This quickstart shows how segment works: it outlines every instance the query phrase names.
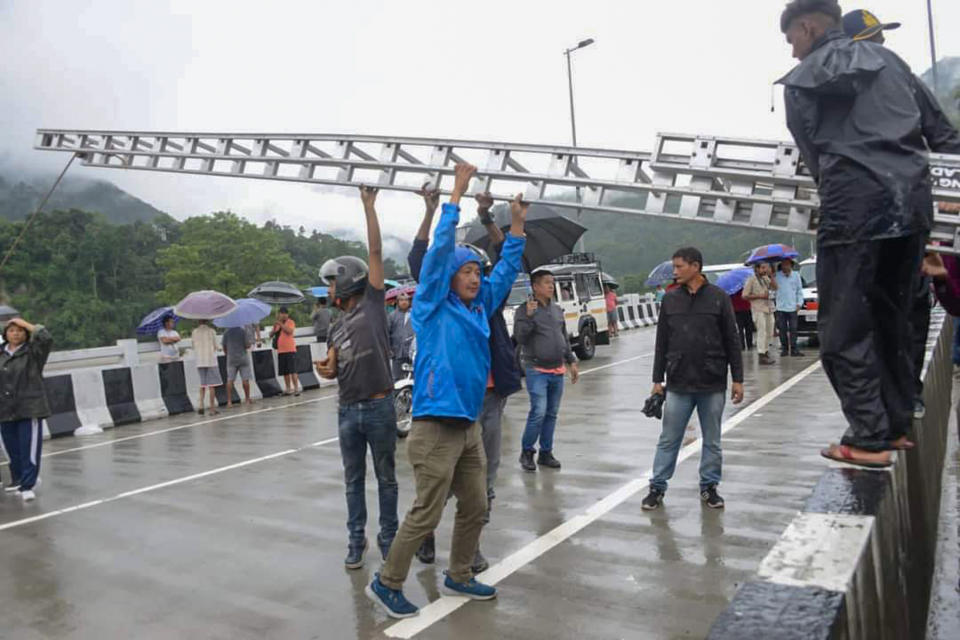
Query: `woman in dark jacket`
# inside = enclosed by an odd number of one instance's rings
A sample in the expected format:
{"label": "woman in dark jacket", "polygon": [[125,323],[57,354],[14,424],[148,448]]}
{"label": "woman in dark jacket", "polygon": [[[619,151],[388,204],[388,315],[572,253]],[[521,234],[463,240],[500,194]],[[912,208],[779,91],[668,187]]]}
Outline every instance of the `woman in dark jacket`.
{"label": "woman in dark jacket", "polygon": [[34,488],[38,481],[43,436],[42,421],[51,414],[44,390],[42,373],[52,346],[52,338],[44,327],[31,324],[20,318],[9,320],[3,331],[3,344],[0,350],[0,432],[4,447],[10,460],[9,465],[13,482],[7,491],[18,491],[24,502],[35,499]]}

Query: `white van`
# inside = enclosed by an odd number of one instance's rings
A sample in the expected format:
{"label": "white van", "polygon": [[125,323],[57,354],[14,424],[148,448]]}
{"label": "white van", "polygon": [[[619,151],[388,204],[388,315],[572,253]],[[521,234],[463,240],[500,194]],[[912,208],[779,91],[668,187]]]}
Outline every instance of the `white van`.
{"label": "white van", "polygon": [[[563,309],[566,327],[572,347],[580,360],[589,360],[594,356],[596,345],[607,345],[610,341],[600,266],[597,262],[583,261],[574,254],[569,264],[554,264],[537,267],[537,271],[543,270],[550,271],[554,276],[555,283],[554,300]],[[515,282],[503,314],[512,336],[514,317],[517,307],[525,303],[532,293],[528,275],[522,274]]]}

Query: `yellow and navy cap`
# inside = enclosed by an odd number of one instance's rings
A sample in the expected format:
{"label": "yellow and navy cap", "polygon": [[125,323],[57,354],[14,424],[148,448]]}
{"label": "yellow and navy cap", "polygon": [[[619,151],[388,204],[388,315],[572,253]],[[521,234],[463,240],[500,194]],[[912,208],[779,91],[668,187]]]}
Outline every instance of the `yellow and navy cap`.
{"label": "yellow and navy cap", "polygon": [[872,12],[863,9],[859,9],[848,12],[844,15],[842,20],[844,32],[854,40],[864,40],[872,37],[883,30],[890,30],[899,28],[902,24],[898,22],[886,23],[882,23]]}

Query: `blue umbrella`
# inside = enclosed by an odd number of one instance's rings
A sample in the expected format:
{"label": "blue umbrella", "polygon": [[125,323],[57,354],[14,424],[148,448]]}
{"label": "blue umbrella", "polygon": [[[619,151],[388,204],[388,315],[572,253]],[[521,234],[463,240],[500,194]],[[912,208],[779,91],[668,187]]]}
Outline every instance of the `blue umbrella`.
{"label": "blue umbrella", "polygon": [[741,267],[732,270],[721,275],[717,280],[716,285],[725,291],[729,295],[733,295],[744,287],[747,279],[752,275],[753,269],[745,267]]}
{"label": "blue umbrella", "polygon": [[666,261],[660,264],[651,271],[645,283],[646,286],[651,287],[667,284],[673,280],[673,265],[672,261]]}
{"label": "blue umbrella", "polygon": [[271,309],[270,305],[252,298],[244,298],[236,300],[237,305],[235,310],[225,316],[216,319],[212,322],[216,327],[225,328],[241,327],[251,324],[257,323],[271,313]]}
{"label": "blue umbrella", "polygon": [[164,320],[168,317],[173,317],[175,325],[179,321],[179,317],[175,315],[173,307],[167,306],[156,309],[144,316],[136,330],[137,333],[143,335],[152,335],[157,333],[163,326]]}
{"label": "blue umbrella", "polygon": [[768,261],[773,262],[789,259],[794,259],[800,256],[794,248],[787,245],[778,243],[755,248],[746,262],[747,266],[762,262]]}
{"label": "blue umbrella", "polygon": [[324,298],[328,297],[329,293],[329,287],[325,286],[316,286],[306,290],[311,296],[318,298]]}

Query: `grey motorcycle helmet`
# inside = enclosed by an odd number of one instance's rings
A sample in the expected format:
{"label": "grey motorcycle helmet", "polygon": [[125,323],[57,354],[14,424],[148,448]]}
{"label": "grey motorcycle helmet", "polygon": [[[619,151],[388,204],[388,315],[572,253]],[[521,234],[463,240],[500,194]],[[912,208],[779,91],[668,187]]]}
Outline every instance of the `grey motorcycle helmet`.
{"label": "grey motorcycle helmet", "polygon": [[361,259],[354,256],[342,256],[325,261],[319,272],[319,278],[328,286],[335,285],[335,302],[339,307],[339,302],[347,299],[354,295],[362,293],[366,288],[368,280],[369,269],[367,263]]}

